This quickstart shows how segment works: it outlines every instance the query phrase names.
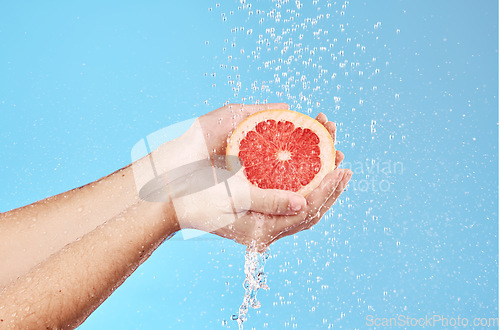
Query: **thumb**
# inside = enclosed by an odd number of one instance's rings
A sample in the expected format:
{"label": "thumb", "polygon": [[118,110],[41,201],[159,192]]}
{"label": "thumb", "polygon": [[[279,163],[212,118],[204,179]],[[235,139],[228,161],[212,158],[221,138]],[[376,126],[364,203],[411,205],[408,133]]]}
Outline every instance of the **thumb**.
{"label": "thumb", "polygon": [[253,185],[250,189],[250,195],[251,201],[250,210],[271,215],[286,215],[295,214],[306,206],[306,199],[301,195],[291,191],[272,189],[262,189]]}
{"label": "thumb", "polygon": [[232,176],[228,181],[228,184],[236,212],[245,211],[249,210],[265,214],[274,215],[289,215],[297,213],[307,205],[306,199],[300,194],[290,191],[274,189],[262,189],[247,181],[241,174]]}

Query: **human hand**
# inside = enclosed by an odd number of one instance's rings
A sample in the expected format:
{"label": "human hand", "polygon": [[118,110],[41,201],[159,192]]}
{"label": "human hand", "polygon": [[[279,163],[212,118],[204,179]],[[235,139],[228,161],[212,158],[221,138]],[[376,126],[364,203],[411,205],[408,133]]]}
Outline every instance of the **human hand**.
{"label": "human hand", "polygon": [[217,109],[198,118],[186,133],[182,137],[183,142],[190,146],[191,153],[196,160],[211,158],[215,155],[226,155],[227,141],[233,131],[244,119],[253,114],[260,111],[275,109],[280,110],[289,110],[289,105],[285,103],[270,103],[268,104],[253,104],[249,105],[241,104],[229,104]]}
{"label": "human hand", "polygon": [[[259,252],[263,251],[273,242],[282,238],[310,228],[315,225],[335,202],[347,186],[353,173],[348,169],[340,169],[336,168],[323,179],[320,185],[305,198],[305,202],[292,202],[295,197],[288,192],[270,189],[262,189],[252,186],[253,191],[251,205],[246,211],[238,210],[242,215],[229,225],[210,231],[220,236],[225,237],[252,248]],[[337,167],[343,158],[343,154],[337,150]],[[300,206],[300,211],[294,211],[294,206]]]}
{"label": "human hand", "polygon": [[[202,117],[197,125],[193,125],[186,135],[191,138],[196,136],[200,137],[200,128],[203,134],[211,161],[198,162],[198,166],[190,169],[176,178],[169,178],[170,193],[176,212],[180,228],[192,228],[210,232],[248,246],[253,245],[258,250],[263,250],[275,240],[309,228],[320,220],[323,215],[341,194],[353,173],[348,170],[336,169],[327,175],[318,187],[305,198],[295,192],[268,189],[264,190],[248,183],[241,171],[236,175],[225,170],[221,164],[214,166],[218,154],[224,153],[229,135],[239,122],[254,112],[278,107],[284,109],[289,107],[284,104],[274,104],[263,107],[230,105],[216,110]],[[325,114],[319,114],[316,119],[326,127],[335,141],[335,125],[327,120]],[[340,164],[344,156],[337,150],[336,167]],[[193,146],[198,154],[201,150],[198,142]]]}
{"label": "human hand", "polygon": [[[196,119],[192,125],[179,137],[171,141],[165,142],[166,137],[180,128],[175,125],[167,127],[148,136],[147,141],[149,148],[155,149],[145,157],[150,158],[145,162],[137,162],[133,164],[134,177],[137,189],[141,198],[146,199],[144,195],[149,194],[151,189],[141,190],[147,185],[153,182],[152,189],[158,189],[161,182],[164,186],[163,178],[168,172],[180,170],[185,174],[192,172],[196,168],[204,167],[202,160],[213,160],[216,155],[226,155],[227,140],[235,128],[246,118],[252,114],[260,111],[272,109],[289,109],[288,105],[284,103],[272,103],[251,105],[237,104],[228,104]],[[134,148],[133,153],[139,155],[144,154],[148,147],[142,139]],[[156,196],[155,199],[165,200],[169,198]]]}

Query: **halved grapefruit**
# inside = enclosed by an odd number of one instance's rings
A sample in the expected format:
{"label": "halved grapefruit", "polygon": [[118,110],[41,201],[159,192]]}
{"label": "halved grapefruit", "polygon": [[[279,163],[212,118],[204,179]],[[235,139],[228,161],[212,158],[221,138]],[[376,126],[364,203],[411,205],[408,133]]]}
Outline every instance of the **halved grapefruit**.
{"label": "halved grapefruit", "polygon": [[291,110],[265,110],[254,114],[245,119],[235,130],[228,141],[226,154],[234,157],[227,157],[229,169],[235,171],[240,167],[233,161],[238,158],[245,176],[249,182],[263,189],[273,189],[290,190],[301,194],[305,196],[318,186],[327,173],[334,169],[335,163],[335,149],[332,137],[326,128],[316,120],[306,115]]}

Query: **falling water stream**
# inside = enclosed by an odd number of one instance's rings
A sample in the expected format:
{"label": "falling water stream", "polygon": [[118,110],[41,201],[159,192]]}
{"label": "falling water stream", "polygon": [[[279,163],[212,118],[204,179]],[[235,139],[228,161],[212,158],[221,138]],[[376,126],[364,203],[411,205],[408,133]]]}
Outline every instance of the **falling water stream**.
{"label": "falling water stream", "polygon": [[[207,10],[226,26],[226,33],[211,40],[206,40],[207,54],[213,54],[209,62],[211,69],[203,74],[207,84],[212,86],[215,95],[228,95],[227,103],[239,100],[243,103],[265,103],[269,100],[289,103],[291,109],[313,116],[316,112],[324,112],[330,120],[337,122],[339,129],[337,137],[344,149],[357,148],[356,144],[365,141],[377,141],[382,132],[392,141],[397,139],[402,126],[396,127],[397,121],[383,121],[374,110],[379,108],[396,109],[399,101],[400,77],[392,71],[391,41],[399,37],[400,29],[387,30],[377,18],[363,19],[367,6],[345,1],[323,0],[279,0],[267,1],[239,0],[238,3],[216,3]],[[245,296],[237,314],[231,316],[242,330],[250,306],[255,309],[261,308],[256,296],[261,288],[268,289],[264,267],[270,251],[259,253],[252,251],[251,246],[245,253]],[[331,234],[338,230],[333,222],[325,233],[330,246],[338,240]],[[211,108],[220,103],[220,98],[214,97],[203,102]],[[380,173],[365,172],[366,180],[378,180],[375,176]],[[327,253],[324,257],[327,268],[336,254],[331,256]],[[373,167],[374,158],[370,154],[365,161]],[[316,284],[324,279],[310,271],[308,276],[316,276]],[[332,325],[332,321],[325,317],[322,323]],[[322,290],[327,291],[329,283],[321,284]],[[311,298],[311,305],[316,305],[314,294]],[[352,130],[363,133],[349,135]],[[365,131],[365,122],[372,123]],[[349,124],[348,130],[343,129],[343,124]],[[316,306],[311,306],[311,312],[315,311]],[[383,180],[388,180],[384,172]],[[339,219],[344,214],[338,213]],[[341,318],[345,315],[340,311]]]}
{"label": "falling water stream", "polygon": [[270,253],[269,249],[261,253],[254,251],[250,247],[245,254],[245,264],[244,268],[245,274],[244,286],[245,290],[245,295],[242,303],[239,309],[238,315],[233,315],[232,319],[237,321],[240,330],[243,329],[243,324],[246,320],[246,315],[248,311],[248,306],[256,309],[260,308],[261,304],[257,299],[257,294],[260,288],[266,290],[269,288],[266,283],[266,275],[264,271],[264,267],[266,262],[269,257]]}

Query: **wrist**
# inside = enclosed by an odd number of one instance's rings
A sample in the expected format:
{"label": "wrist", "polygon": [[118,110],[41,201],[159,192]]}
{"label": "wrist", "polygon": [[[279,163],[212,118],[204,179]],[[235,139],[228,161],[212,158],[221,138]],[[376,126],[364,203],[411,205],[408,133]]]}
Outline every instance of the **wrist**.
{"label": "wrist", "polygon": [[165,173],[169,171],[196,161],[209,158],[209,154],[203,133],[198,119],[196,119],[188,130],[187,130],[179,137],[161,145],[161,146],[151,152],[155,164],[159,173]]}
{"label": "wrist", "polygon": [[192,212],[196,207],[207,204],[198,199],[199,195],[186,209],[184,199],[180,196],[192,195],[188,192],[195,184],[188,179],[192,171],[197,171],[197,167],[201,166],[199,160],[207,160],[209,156],[204,135],[198,120],[195,120],[188,130],[177,138],[161,145],[146,156],[133,163],[134,175],[140,199],[145,202],[162,203],[163,207],[161,216],[174,233],[183,228],[193,228],[197,227],[192,221],[192,216],[186,216],[186,211],[190,215],[198,212]]}
{"label": "wrist", "polygon": [[164,236],[166,240],[182,229],[179,222],[175,209],[173,202],[169,198],[169,202],[162,203],[161,208],[160,220],[164,223]]}

